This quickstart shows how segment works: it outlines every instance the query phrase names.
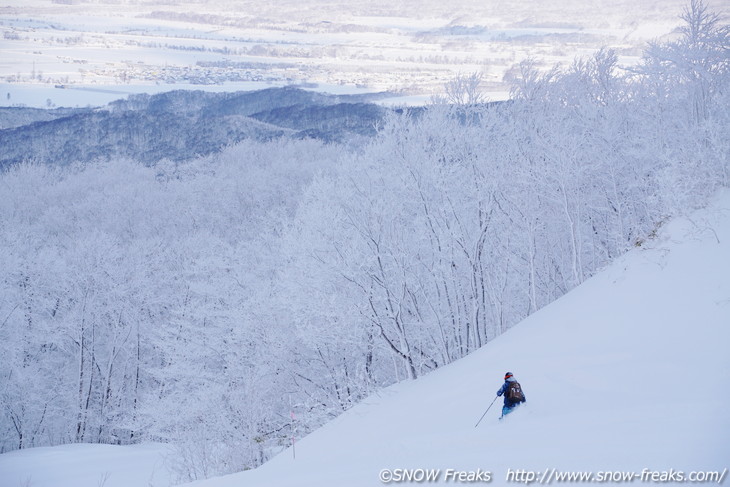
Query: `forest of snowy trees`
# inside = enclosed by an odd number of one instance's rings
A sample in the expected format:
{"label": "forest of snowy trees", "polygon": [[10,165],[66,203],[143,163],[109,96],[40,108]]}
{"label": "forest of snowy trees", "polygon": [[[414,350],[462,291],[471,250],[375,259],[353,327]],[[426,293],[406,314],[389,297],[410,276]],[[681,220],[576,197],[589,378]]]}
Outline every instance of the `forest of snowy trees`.
{"label": "forest of snowy trees", "polygon": [[192,479],[250,468],[387,384],[419,376],[474,351],[528,315],[570,290],[626,250],[641,246],[666,219],[700,205],[730,178],[730,31],[718,16],[696,0],[684,12],[684,28],[674,41],[649,45],[641,66],[623,70],[608,48],[569,66],[542,72],[523,62],[510,102],[435,104],[420,112],[390,116],[376,137],[361,147],[309,140],[247,141],[193,162],[145,164],[124,160],[68,166],[18,164],[0,173],[0,451],[73,442],[129,443],[150,440],[177,444],[181,476]]}

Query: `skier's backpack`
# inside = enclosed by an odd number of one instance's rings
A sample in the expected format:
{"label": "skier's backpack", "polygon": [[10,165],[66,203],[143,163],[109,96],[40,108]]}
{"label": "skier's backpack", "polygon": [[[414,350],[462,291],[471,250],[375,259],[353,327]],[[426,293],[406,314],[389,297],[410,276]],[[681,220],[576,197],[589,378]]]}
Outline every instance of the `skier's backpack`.
{"label": "skier's backpack", "polygon": [[510,383],[507,392],[506,396],[511,403],[520,403],[525,401],[525,397],[523,393],[520,384],[515,381]]}

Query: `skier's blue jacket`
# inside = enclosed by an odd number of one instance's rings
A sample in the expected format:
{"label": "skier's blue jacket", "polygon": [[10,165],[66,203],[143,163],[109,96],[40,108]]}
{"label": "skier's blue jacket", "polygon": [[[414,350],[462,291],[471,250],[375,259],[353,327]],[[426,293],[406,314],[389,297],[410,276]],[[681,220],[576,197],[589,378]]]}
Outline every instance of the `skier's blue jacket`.
{"label": "skier's blue jacket", "polygon": [[[504,384],[502,386],[497,392],[497,396],[504,396],[504,407],[511,408],[515,407],[518,403],[512,401],[507,397],[506,393],[509,386],[511,382],[516,382],[515,378],[511,376],[506,379]],[[526,399],[521,402],[526,402]]]}

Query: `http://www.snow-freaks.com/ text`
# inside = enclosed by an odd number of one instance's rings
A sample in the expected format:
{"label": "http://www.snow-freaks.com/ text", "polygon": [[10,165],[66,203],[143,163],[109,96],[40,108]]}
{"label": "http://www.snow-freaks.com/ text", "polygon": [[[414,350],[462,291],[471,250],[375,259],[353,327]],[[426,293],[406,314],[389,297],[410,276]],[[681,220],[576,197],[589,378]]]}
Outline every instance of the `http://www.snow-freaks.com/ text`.
{"label": "http://www.snow-freaks.com/ text", "polygon": [[[542,471],[509,468],[504,479],[507,483],[547,485],[565,483],[659,483],[674,484],[684,483],[695,484],[706,483],[723,484],[728,472],[727,468],[721,471],[696,471],[688,472],[672,469],[664,471],[657,471],[646,468],[639,472],[633,471],[599,471],[595,472],[577,471],[563,471],[553,468],[547,468]],[[434,483],[457,484],[490,483],[496,479],[492,471],[479,469],[469,470],[409,468],[395,468],[391,469],[382,469],[379,474],[379,479],[382,484],[401,483]]]}

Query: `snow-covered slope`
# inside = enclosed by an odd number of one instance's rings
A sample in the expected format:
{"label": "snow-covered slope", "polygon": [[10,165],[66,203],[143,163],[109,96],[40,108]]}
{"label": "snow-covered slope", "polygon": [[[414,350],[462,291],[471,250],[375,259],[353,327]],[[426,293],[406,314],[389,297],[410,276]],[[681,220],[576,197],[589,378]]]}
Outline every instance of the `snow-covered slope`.
{"label": "snow-covered slope", "polygon": [[[619,259],[607,269],[470,356],[415,381],[401,383],[380,392],[296,444],[296,459],[290,449],[256,470],[196,483],[197,487],[257,486],[296,487],[378,486],[380,470],[404,468],[441,469],[440,483],[446,483],[445,469],[491,472],[492,485],[503,485],[520,470],[541,472],[564,471],[606,472],[681,471],[720,470],[730,467],[730,278],[730,192],[725,192],[707,209],[665,226],[656,238]],[[498,421],[501,400],[494,405],[477,429],[475,424],[494,397],[506,370],[512,371],[524,387],[528,402],[503,422]]]}
{"label": "snow-covered slope", "polygon": [[167,445],[154,443],[125,446],[90,444],[72,444],[53,447],[41,447],[10,452],[0,455],[0,486],[6,487],[159,487],[172,485],[175,474],[170,461],[175,450]]}
{"label": "snow-covered slope", "polygon": [[[401,383],[380,392],[296,444],[296,459],[290,449],[256,470],[194,483],[198,487],[304,487],[379,486],[382,469],[440,469],[438,485],[457,485],[446,478],[446,469],[485,473],[489,471],[493,486],[528,480],[525,472],[585,472],[665,472],[722,471],[730,465],[730,352],[730,191],[723,192],[708,209],[665,226],[657,238],[617,260],[613,265],[472,355],[417,380]],[[104,445],[70,445],[53,448],[37,448],[0,455],[0,485],[45,487],[126,486],[166,485],[170,474],[160,460],[160,447],[112,447]],[[528,402],[507,419],[499,422],[501,401],[496,402],[477,429],[474,425],[495,396],[505,371],[512,371],[523,385]]]}

